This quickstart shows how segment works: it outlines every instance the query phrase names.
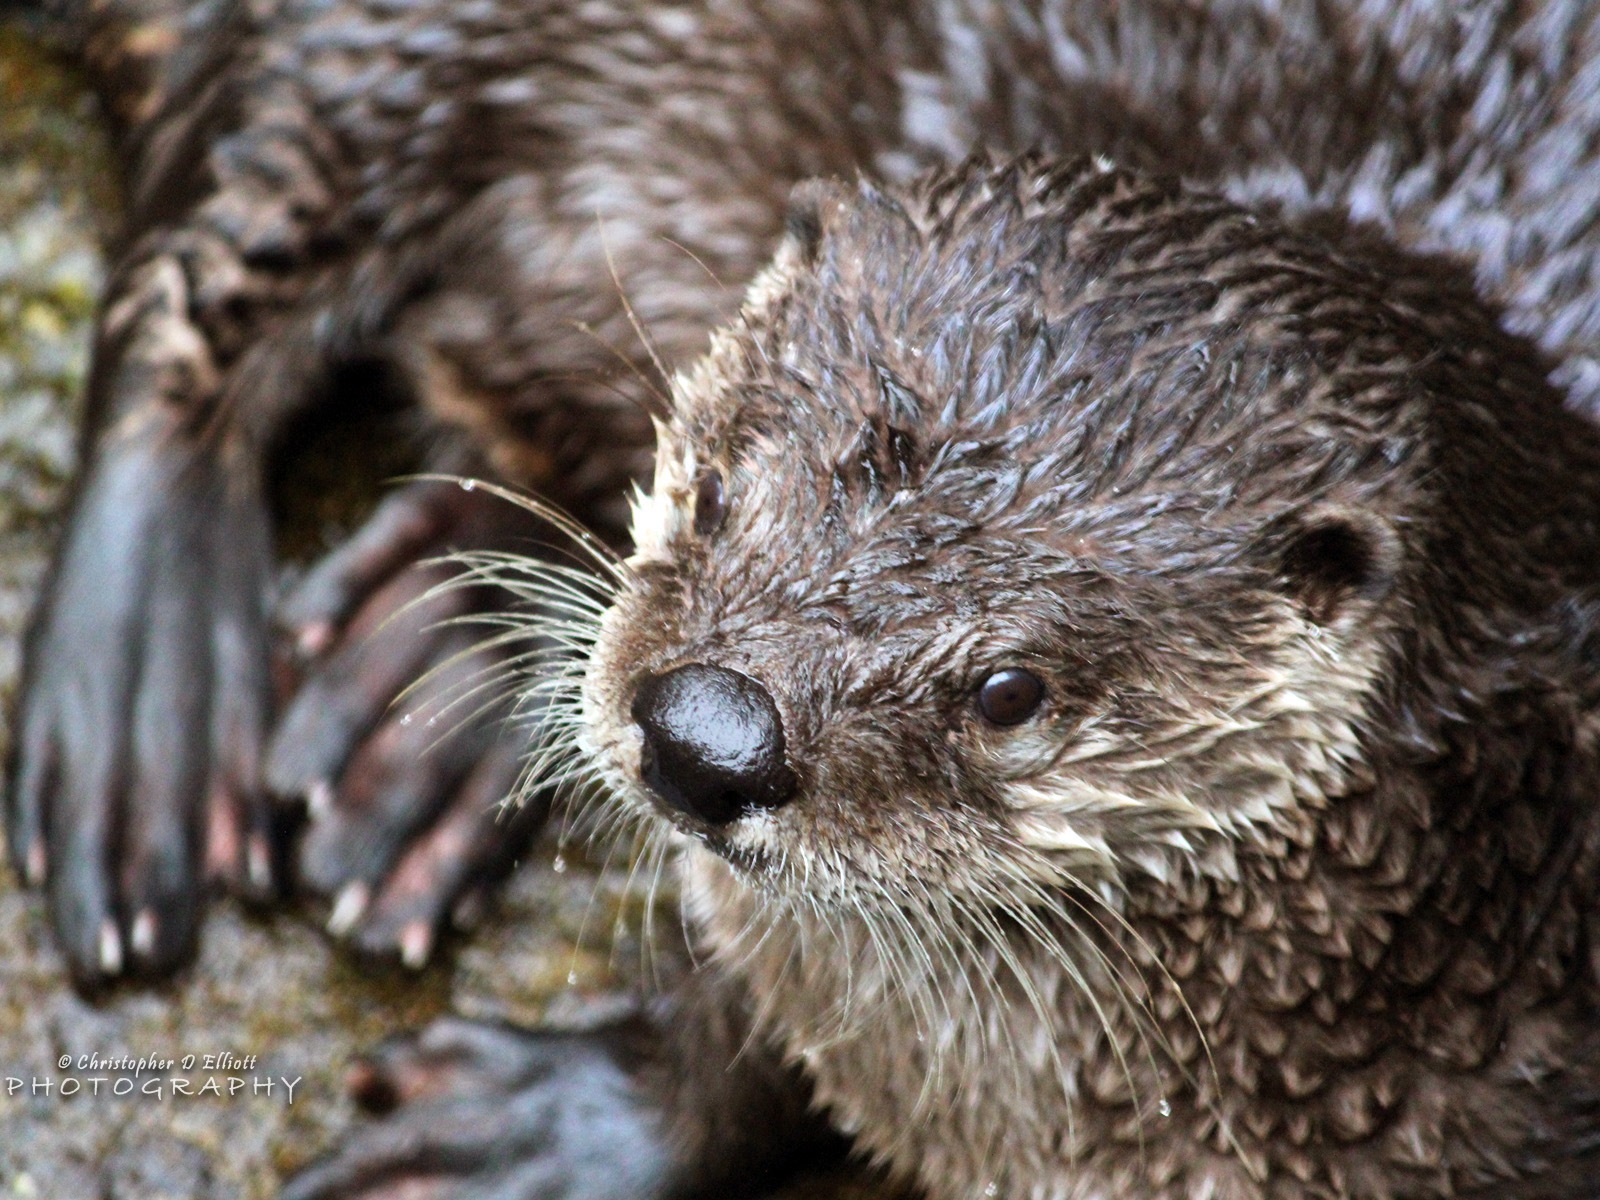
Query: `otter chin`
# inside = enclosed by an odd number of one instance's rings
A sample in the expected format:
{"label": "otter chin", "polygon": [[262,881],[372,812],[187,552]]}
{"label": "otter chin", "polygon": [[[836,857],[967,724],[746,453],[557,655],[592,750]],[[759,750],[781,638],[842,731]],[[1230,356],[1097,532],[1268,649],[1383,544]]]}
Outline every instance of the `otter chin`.
{"label": "otter chin", "polygon": [[1556,1196],[1590,1169],[1574,1131],[1593,1130],[1600,1073],[1596,973],[1587,948],[1596,879],[1594,586],[1600,573],[1600,441],[1547,384],[1544,362],[1436,265],[1094,160],[973,160],[903,187],[811,183],[796,192],[782,248],[704,359],[676,379],[650,491],[634,498],[634,545],[582,680],[582,750],[620,802],[660,834],[682,833],[689,931],[768,1037],[803,1068],[833,1122],[931,1197]]}

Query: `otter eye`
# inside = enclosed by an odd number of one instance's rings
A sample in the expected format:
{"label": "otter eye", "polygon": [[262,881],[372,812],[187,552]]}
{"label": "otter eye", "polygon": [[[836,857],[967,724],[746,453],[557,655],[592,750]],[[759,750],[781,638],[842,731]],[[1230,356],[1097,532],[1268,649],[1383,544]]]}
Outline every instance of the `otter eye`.
{"label": "otter eye", "polygon": [[726,486],[721,474],[713,469],[701,473],[696,486],[693,523],[696,533],[702,536],[708,536],[716,532],[724,522],[727,509]]}
{"label": "otter eye", "polygon": [[1043,700],[1045,690],[1043,682],[1034,674],[1022,668],[1004,668],[989,675],[980,686],[977,695],[977,706],[983,718],[994,725],[1007,726],[1019,724],[1034,715]]}

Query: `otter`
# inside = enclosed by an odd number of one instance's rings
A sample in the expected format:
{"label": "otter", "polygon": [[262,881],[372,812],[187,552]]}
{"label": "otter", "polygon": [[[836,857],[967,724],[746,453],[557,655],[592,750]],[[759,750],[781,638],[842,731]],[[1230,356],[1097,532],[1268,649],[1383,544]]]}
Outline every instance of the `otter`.
{"label": "otter", "polygon": [[[570,748],[678,864],[700,972],[640,1024],[578,1038],[442,1027],[367,1064],[360,1090],[400,1109],[289,1186],[293,1200],[390,1194],[715,1196],[825,1138],[807,1106],[924,1197],[1575,1197],[1595,1194],[1600,979],[1591,945],[1600,851],[1595,730],[1600,432],[1564,407],[1542,356],[1437,262],[1408,262],[1365,236],[1343,242],[1208,193],[1093,159],[1026,159],[944,168],[908,186],[816,184],[797,192],[786,240],[703,360],[677,377],[650,490],[635,501],[633,550],[568,607],[577,658],[534,682],[582,712]],[[530,597],[571,595],[570,577],[532,563],[512,568]]]}
{"label": "otter", "polygon": [[797,1064],[838,1127],[930,1197],[1591,1195],[1599,981],[1587,946],[1600,844],[1592,650],[1600,441],[1547,384],[1541,360],[1450,283],[1210,196],[1092,161],[965,166],[900,190],[831,187],[804,192],[793,235],[705,359],[679,380],[629,557],[584,675],[581,744],[609,790],[684,838],[685,907],[702,956],[725,974],[760,1038]]}
{"label": "otter", "polygon": [[[83,976],[168,967],[192,937],[201,865],[252,878],[265,731],[262,462],[295,412],[340,399],[341,370],[377,361],[475,463],[543,490],[604,530],[656,424],[655,483],[634,505],[629,558],[589,543],[597,574],[480,558],[534,603],[527,635],[579,653],[525,687],[541,718],[530,778],[594,782],[657,831],[651,853],[681,859],[687,924],[707,963],[628,1026],[568,1037],[450,1024],[381,1050],[357,1080],[369,1103],[396,1110],[289,1186],[294,1197],[434,1192],[633,1196],[720,1193],[844,1135],[927,1196],[1580,1196],[1595,1173],[1594,701],[1595,387],[1594,125],[1585,87],[1600,31],[1586,5],[1124,4],[444,5],[373,2],[200,10],[185,37],[108,35],[106,78],[131,80],[132,228],[96,346],[88,466],[31,648],[10,817],[12,852],[50,886],[58,928]],[[478,540],[439,489],[400,495],[286,607],[291,636],[314,659],[396,604],[381,586],[424,545]],[[436,780],[357,806],[327,769],[282,773],[383,853],[351,854],[359,898],[448,894],[457,802]],[[737,288],[786,228],[776,259],[736,309]],[[356,755],[372,721],[350,721],[334,760]],[[722,320],[707,357],[661,388]],[[326,671],[320,702],[353,690]],[[611,342],[628,373],[602,375]]]}

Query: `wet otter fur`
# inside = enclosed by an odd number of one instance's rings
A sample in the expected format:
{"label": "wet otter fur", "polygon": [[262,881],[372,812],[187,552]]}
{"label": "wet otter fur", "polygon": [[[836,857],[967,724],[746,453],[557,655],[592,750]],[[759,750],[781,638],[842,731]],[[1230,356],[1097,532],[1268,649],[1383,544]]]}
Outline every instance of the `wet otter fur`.
{"label": "wet otter fur", "polygon": [[[682,849],[688,927],[707,964],[635,1025],[572,1039],[449,1026],[379,1052],[363,1078],[391,1114],[289,1187],[295,1197],[496,1189],[548,1196],[721,1194],[826,1136],[819,1110],[899,1176],[940,1197],[1559,1197],[1593,1193],[1599,1062],[1592,958],[1596,434],[1574,414],[1595,408],[1598,17],[1587,4],[1298,3],[585,5],[355,1],[198,8],[184,31],[135,36],[97,5],[95,53],[123,124],[132,209],[91,380],[88,469],[31,643],[7,820],[17,865],[50,887],[57,926],[80,978],[170,967],[193,941],[201,874],[250,875],[265,753],[264,462],[288,420],[339,399],[342,368],[382,362],[421,409],[494,468],[608,526],[657,416],[657,481],[634,508],[635,555],[584,583],[537,563],[503,569],[536,603],[531,632],[593,651],[527,691],[548,709],[534,778],[588,772],[655,828],[652,864]],[[379,887],[394,861],[373,856],[331,880]],[[737,298],[786,225],[788,236],[740,312]],[[370,818],[423,827],[433,799]],[[702,364],[653,394],[728,319]],[[291,760],[284,791],[320,781]]]}
{"label": "wet otter fur", "polygon": [[[934,1197],[1586,1195],[1597,1071],[1596,976],[1588,945],[1599,847],[1592,645],[1600,439],[1562,407],[1536,356],[1450,285],[1175,185],[1081,161],[959,167],[903,191],[821,186],[802,195],[792,236],[707,358],[681,380],[658,444],[656,484],[635,510],[636,548],[587,676],[587,738],[611,788],[688,834],[686,906],[704,949],[746,989],[760,1027],[800,1063],[838,1124]],[[724,820],[640,780],[655,732],[634,701],[644,682],[687,663],[724,666],[760,681],[776,702],[794,795]],[[998,727],[975,700],[986,676],[1012,666],[1038,675],[1045,700],[1024,722]],[[726,487],[715,531],[694,517],[709,472]]]}

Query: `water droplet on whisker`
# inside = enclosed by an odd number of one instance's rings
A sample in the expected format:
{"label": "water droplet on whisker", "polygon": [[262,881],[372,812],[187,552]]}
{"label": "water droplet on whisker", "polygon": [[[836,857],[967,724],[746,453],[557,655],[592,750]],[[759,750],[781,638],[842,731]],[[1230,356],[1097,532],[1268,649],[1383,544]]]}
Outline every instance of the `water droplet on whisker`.
{"label": "water droplet on whisker", "polygon": [[472,479],[463,479],[460,484],[462,490],[469,492],[474,491],[477,485],[477,481]]}
{"label": "water droplet on whisker", "polygon": [[1171,1113],[1171,1104],[1164,1098],[1159,1101],[1158,1110],[1162,1118],[1170,1117]]}

